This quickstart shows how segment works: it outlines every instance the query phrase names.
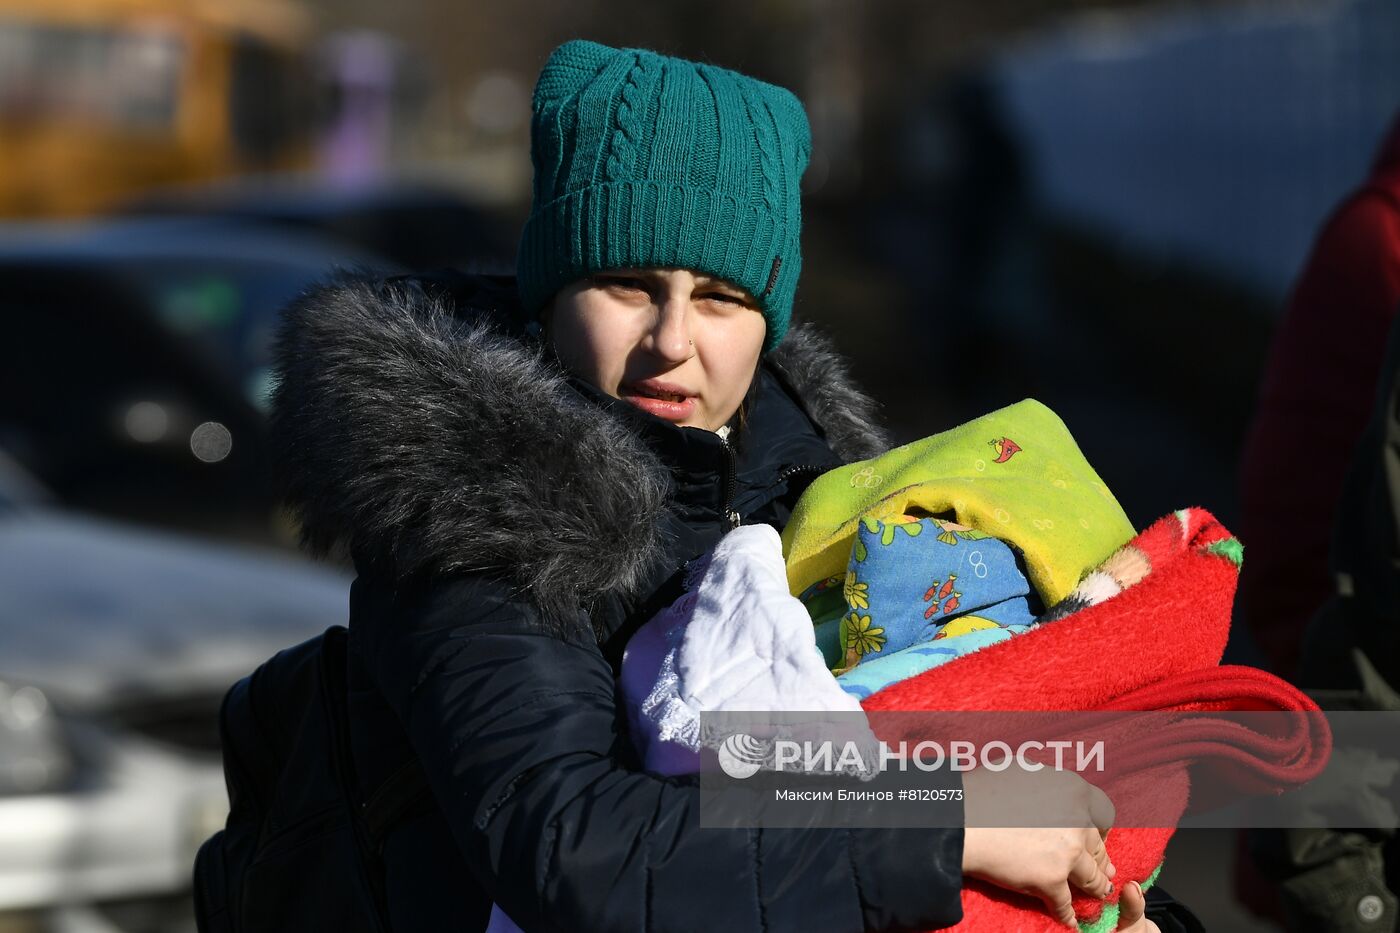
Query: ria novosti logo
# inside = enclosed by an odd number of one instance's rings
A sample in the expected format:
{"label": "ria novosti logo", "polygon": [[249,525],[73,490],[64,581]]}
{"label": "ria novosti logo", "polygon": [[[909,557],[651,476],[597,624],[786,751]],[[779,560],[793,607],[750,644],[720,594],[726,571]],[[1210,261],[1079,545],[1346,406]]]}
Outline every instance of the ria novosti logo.
{"label": "ria novosti logo", "polygon": [[742,779],[750,777],[760,769],[769,749],[769,744],[745,733],[733,733],[722,743],[717,752],[718,760],[722,770],[731,778]]}
{"label": "ria novosti logo", "polygon": [[930,771],[943,770],[968,771],[978,767],[990,771],[1004,771],[1014,766],[1030,773],[1048,768],[1058,771],[1070,770],[1073,751],[1073,771],[1105,771],[1105,743],[1102,739],[1089,742],[1082,740],[1022,741],[1014,748],[1007,742],[996,740],[981,742],[955,740],[945,743],[935,741],[899,742],[893,745],[877,740],[871,744],[849,740],[839,743],[829,739],[817,742],[784,739],[762,740],[742,731],[730,734],[716,750],[722,771],[735,780],[751,777],[766,765],[777,772],[790,771],[831,774],[844,773],[873,776],[888,769]]}

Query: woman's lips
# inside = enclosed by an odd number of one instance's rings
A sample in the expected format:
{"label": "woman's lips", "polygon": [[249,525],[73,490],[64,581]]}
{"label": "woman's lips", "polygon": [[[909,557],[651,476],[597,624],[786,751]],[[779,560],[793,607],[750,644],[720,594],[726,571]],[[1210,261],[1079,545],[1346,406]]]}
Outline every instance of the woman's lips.
{"label": "woman's lips", "polygon": [[[663,384],[643,384],[635,385],[624,385],[620,387],[620,398],[649,413],[667,420],[678,422],[686,421],[694,414],[697,401],[695,396],[687,395],[679,387]],[[680,396],[680,399],[660,397],[664,395]]]}

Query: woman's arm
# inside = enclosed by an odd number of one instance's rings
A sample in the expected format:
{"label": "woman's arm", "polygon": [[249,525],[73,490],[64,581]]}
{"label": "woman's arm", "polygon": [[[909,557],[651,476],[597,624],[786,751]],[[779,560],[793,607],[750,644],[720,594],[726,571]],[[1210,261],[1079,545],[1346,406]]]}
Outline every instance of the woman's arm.
{"label": "woman's arm", "polygon": [[489,894],[524,928],[544,930],[923,930],[951,925],[961,919],[962,830],[701,830],[697,778],[662,778],[626,769],[617,759],[628,738],[610,667],[591,640],[568,641],[544,632],[530,607],[501,584],[474,576],[434,584],[416,597],[400,599],[387,617],[353,622],[373,675],[403,724],[467,863]]}

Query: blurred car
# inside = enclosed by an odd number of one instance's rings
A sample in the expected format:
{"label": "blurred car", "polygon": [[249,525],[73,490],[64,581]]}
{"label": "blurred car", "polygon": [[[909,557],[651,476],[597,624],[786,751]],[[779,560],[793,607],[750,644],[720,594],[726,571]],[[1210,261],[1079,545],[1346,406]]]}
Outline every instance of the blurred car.
{"label": "blurred car", "polygon": [[265,538],[274,499],[266,477],[262,407],[269,391],[271,342],[279,309],[305,289],[346,267],[392,273],[399,267],[383,258],[311,235],[214,218],[123,219],[106,223],[0,224],[0,443],[65,503],[126,518]]}
{"label": "blurred car", "polygon": [[226,688],[275,652],[345,620],[348,577],[297,559],[126,526],[58,510],[35,495],[36,485],[0,453],[0,696],[0,931],[169,931],[194,929],[189,894],[194,853],[199,843],[222,825],[228,810],[217,737],[217,711]]}
{"label": "blurred car", "polygon": [[504,233],[501,221],[446,187],[425,183],[393,180],[338,183],[295,177],[264,177],[156,192],[134,201],[127,209],[131,214],[218,216],[318,234],[382,256],[412,271],[423,271],[455,264],[491,270],[508,263],[512,268],[516,242]]}

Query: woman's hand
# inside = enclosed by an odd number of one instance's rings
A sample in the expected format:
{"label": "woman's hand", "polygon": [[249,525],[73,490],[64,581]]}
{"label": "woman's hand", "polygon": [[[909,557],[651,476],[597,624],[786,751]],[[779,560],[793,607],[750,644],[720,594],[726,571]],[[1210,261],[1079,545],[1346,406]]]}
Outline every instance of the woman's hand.
{"label": "woman's hand", "polygon": [[1161,933],[1160,928],[1152,921],[1145,918],[1145,897],[1139,884],[1134,881],[1124,885],[1119,900],[1119,919],[1116,929],[1122,933]]}
{"label": "woman's hand", "polygon": [[[1114,819],[1114,809],[1104,792],[1069,771],[1025,771],[990,772],[980,769],[969,772],[964,781],[966,824],[962,873],[1014,891],[1039,897],[1058,920],[1070,927],[1077,926],[1071,900],[1071,885],[1095,897],[1106,897],[1112,890],[1110,878],[1117,872],[1109,860],[1104,842]],[[1047,812],[1065,816],[1069,826],[1041,828],[1003,828],[997,825],[1015,821],[1019,813],[1031,824]]]}

